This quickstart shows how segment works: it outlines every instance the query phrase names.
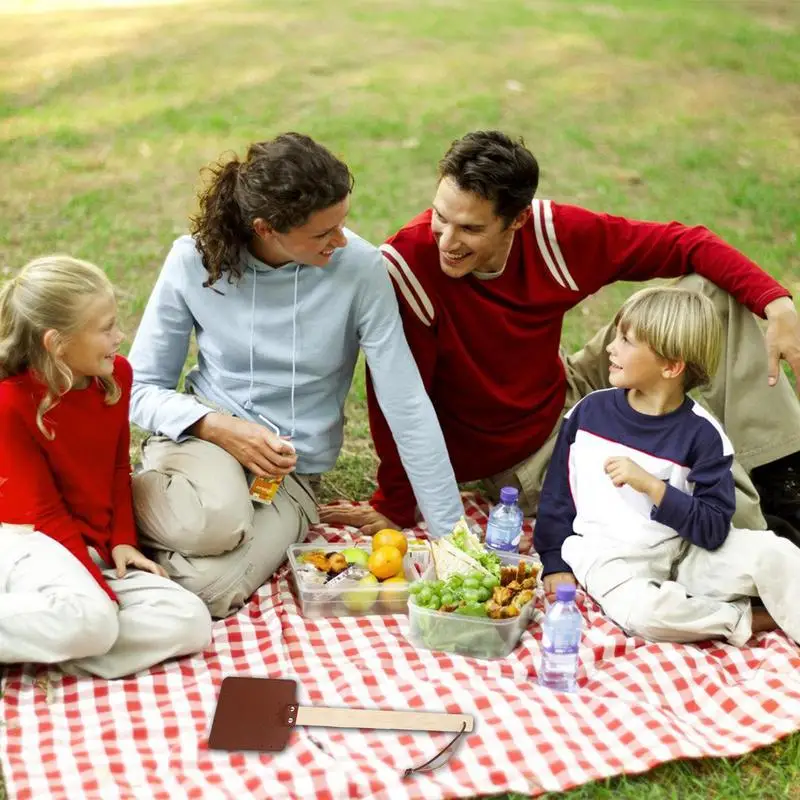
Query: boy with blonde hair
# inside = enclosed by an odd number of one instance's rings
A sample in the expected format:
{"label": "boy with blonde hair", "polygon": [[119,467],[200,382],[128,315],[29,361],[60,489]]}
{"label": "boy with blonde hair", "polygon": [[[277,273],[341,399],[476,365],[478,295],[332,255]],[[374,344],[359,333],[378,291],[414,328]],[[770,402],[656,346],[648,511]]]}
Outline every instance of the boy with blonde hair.
{"label": "boy with blonde hair", "polygon": [[[730,526],[734,511],[733,448],[718,422],[686,393],[712,378],[720,358],[722,327],[711,301],[699,293],[677,288],[655,287],[634,294],[616,316],[616,336],[609,346],[611,388],[589,394],[566,414],[543,489],[533,542],[543,561],[546,590],[562,582],[580,583],[609,617],[630,634],[652,640],[686,642],[720,637],[740,647],[756,632],[778,626],[796,641],[800,641],[800,609],[794,601],[800,569],[800,549],[769,531],[742,530]],[[752,610],[750,597],[760,597],[765,608]]]}

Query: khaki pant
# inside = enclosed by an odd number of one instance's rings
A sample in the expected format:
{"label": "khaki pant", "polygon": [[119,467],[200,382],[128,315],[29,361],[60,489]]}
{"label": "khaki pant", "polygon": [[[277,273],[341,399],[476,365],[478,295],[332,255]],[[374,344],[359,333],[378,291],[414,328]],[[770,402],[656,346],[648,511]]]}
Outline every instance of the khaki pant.
{"label": "khaki pant", "polygon": [[201,598],[207,605],[213,617],[225,617],[242,607],[256,589],[264,584],[285,559],[287,547],[303,538],[309,525],[318,522],[316,501],[310,478],[291,474],[285,478],[271,505],[262,505],[251,500],[245,470],[233,456],[214,444],[192,437],[178,444],[164,436],[152,436],[145,443],[142,454],[143,470],[133,477],[134,508],[143,544],[152,549],[154,559],[164,567],[172,579]]}
{"label": "khaki pant", "polygon": [[107,679],[118,678],[150,667],[167,659],[202,651],[211,641],[211,621],[208,611],[197,598],[173,582],[150,573],[132,569],[121,579],[92,551],[92,555],[118,599],[119,605],[115,605],[86,568],[63,546],[44,534],[22,527],[2,525],[0,529],[0,663],[62,663],[69,672],[86,672]]}
{"label": "khaki pant", "polygon": [[[704,293],[712,300],[723,324],[723,349],[719,368],[709,387],[701,392],[698,399],[721,423],[734,446],[736,455],[733,470],[736,487],[736,512],[732,522],[743,529],[765,530],[767,526],[760,507],[758,494],[748,474],[750,470],[800,450],[800,404],[787,378],[782,373],[776,386],[770,387],[767,381],[767,357],[764,337],[756,317],[727,293],[708,280],[694,274],[680,279],[678,285]],[[611,323],[599,331],[583,349],[565,359],[568,386],[564,413],[591,391],[609,387],[607,346],[615,336],[615,326]],[[533,514],[537,508],[544,478],[561,424],[560,419],[549,438],[539,450],[513,467],[485,481],[490,494],[496,496],[503,485],[516,485],[520,490],[520,502],[526,514]]]}
{"label": "khaki pant", "polygon": [[795,641],[800,642],[800,608],[796,600],[800,570],[800,549],[770,531],[733,529],[720,548],[712,552],[676,538],[640,551],[621,551],[615,543],[599,541],[597,536],[570,536],[565,541],[562,554],[580,582],[608,616],[630,634],[654,641],[690,642],[720,637],[737,646],[743,646],[752,635],[752,612],[749,598],[758,596],[777,624]]}

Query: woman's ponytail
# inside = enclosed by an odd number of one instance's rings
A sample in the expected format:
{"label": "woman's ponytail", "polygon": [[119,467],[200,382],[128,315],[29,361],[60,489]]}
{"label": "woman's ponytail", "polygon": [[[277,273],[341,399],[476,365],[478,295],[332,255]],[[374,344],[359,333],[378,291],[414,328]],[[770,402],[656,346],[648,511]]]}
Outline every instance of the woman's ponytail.
{"label": "woman's ponytail", "polygon": [[212,175],[211,182],[199,198],[200,211],[192,220],[191,232],[202,255],[203,263],[208,273],[208,278],[204,285],[211,286],[227,271],[237,278],[241,276],[240,260],[242,247],[250,241],[251,232],[243,220],[237,197],[237,188],[239,180],[240,162],[236,158],[226,163],[220,163],[208,169]]}

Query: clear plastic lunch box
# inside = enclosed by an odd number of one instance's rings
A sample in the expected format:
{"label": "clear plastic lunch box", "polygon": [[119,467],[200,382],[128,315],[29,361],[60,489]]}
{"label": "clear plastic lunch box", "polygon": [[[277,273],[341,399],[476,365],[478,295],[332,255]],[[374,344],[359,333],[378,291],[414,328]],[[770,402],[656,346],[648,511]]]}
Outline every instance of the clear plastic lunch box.
{"label": "clear plastic lunch box", "polygon": [[[539,619],[541,613],[536,608],[537,599],[543,594],[537,577],[537,589],[532,600],[523,607],[520,616],[497,620],[486,617],[473,617],[435,610],[416,605],[411,598],[408,603],[409,623],[408,638],[416,647],[486,659],[507,657],[514,649],[531,622]],[[528,564],[540,565],[540,558],[518,554],[497,552],[504,566],[516,565],[521,560]]]}
{"label": "clear plastic lunch box", "polygon": [[[359,545],[351,543],[330,544],[326,542],[291,544],[286,551],[301,614],[308,618],[401,614],[407,614],[408,586],[378,583],[370,586],[359,586],[351,584],[330,586],[324,584],[316,585],[303,581],[299,563],[304,552],[319,551],[329,554]],[[403,560],[403,575],[409,583],[419,579],[421,572],[415,568],[415,563],[420,563],[412,556],[413,544]],[[367,547],[362,548],[369,553]]]}

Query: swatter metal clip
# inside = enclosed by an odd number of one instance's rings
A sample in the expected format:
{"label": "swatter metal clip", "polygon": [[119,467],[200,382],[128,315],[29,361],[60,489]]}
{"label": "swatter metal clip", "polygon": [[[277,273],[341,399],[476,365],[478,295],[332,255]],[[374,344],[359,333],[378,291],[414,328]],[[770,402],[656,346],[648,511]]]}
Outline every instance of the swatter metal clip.
{"label": "swatter metal clip", "polygon": [[295,726],[297,719],[299,705],[290,704],[285,707],[284,712],[283,723],[291,727]]}

